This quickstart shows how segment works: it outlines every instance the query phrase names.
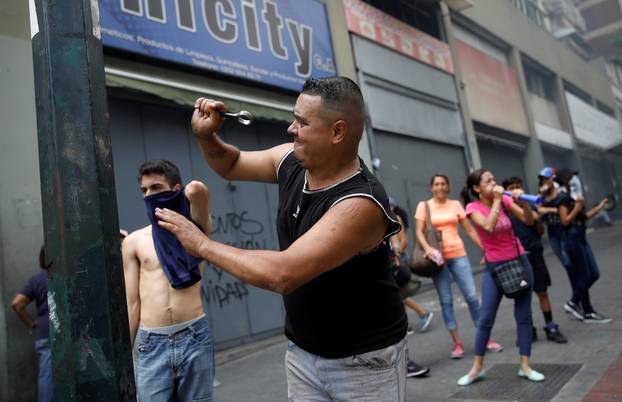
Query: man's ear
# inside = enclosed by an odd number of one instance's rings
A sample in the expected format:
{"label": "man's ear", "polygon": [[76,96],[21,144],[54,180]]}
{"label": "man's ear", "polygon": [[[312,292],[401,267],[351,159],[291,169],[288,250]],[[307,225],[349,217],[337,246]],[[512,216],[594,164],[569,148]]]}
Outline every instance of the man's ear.
{"label": "man's ear", "polygon": [[332,130],[332,143],[337,144],[345,140],[347,136],[349,129],[347,122],[341,119],[339,119],[333,123]]}
{"label": "man's ear", "polygon": [[182,189],[182,185],[179,183],[178,183],[173,187],[173,191],[180,191]]}

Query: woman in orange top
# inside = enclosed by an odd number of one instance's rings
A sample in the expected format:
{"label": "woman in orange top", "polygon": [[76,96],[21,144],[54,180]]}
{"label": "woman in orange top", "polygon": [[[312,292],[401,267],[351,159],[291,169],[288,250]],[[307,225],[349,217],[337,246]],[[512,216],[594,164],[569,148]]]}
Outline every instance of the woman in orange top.
{"label": "woman in orange top", "polygon": [[[441,252],[446,266],[433,279],[440,301],[445,325],[451,336],[454,345],[450,357],[456,360],[464,356],[463,344],[458,334],[456,321],[454,313],[451,280],[453,276],[468,306],[473,321],[477,326],[480,310],[480,303],[477,295],[471,267],[462,241],[458,232],[458,224],[462,226],[469,238],[481,248],[481,244],[477,234],[466,218],[465,211],[459,201],[448,199],[450,188],[449,178],[442,174],[436,174],[430,179],[431,192],[433,197],[427,201],[430,211],[432,225],[442,233],[443,250],[436,250],[427,243],[424,233],[426,222],[426,213],[425,202],[420,202],[417,207],[415,215],[417,240],[427,256],[431,257],[436,251]],[[491,339],[487,346],[488,350],[495,352],[501,351],[503,347]]]}

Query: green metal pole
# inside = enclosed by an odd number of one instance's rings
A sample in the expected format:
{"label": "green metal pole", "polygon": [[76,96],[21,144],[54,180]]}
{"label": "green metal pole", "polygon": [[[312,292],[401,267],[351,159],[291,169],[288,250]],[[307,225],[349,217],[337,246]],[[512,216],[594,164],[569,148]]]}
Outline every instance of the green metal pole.
{"label": "green metal pole", "polygon": [[102,46],[98,33],[97,0],[35,0],[39,31],[33,38],[33,54],[45,246],[48,259],[53,262],[48,288],[49,294],[54,396],[55,402],[92,401],[135,401],[135,389],[124,286],[108,117]]}

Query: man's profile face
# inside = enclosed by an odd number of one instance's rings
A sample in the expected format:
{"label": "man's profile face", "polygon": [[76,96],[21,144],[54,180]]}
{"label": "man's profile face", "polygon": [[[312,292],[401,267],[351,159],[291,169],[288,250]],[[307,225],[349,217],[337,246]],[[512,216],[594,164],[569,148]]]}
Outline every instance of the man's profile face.
{"label": "man's profile face", "polygon": [[309,158],[313,159],[315,155],[321,155],[328,151],[330,146],[331,126],[328,122],[330,114],[323,110],[320,96],[301,94],[298,98],[293,110],[294,120],[288,128],[288,133],[293,136],[294,142],[294,152],[296,157],[304,167]]}
{"label": "man's profile face", "polygon": [[181,185],[177,184],[171,187],[167,180],[165,176],[160,174],[148,174],[141,177],[140,189],[144,197],[163,192],[168,191],[177,191],[181,189]]}

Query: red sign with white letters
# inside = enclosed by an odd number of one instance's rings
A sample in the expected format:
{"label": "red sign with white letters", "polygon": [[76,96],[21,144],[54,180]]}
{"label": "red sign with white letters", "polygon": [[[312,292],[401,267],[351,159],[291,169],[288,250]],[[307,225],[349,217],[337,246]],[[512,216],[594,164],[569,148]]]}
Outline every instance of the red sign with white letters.
{"label": "red sign with white letters", "polygon": [[457,56],[457,62],[461,68],[462,78],[466,86],[465,93],[471,115],[474,119],[492,126],[499,127],[517,133],[528,135],[529,130],[520,90],[518,76],[515,70],[509,66],[460,40],[456,39],[454,43]]}
{"label": "red sign with white letters", "polygon": [[453,75],[453,67],[450,50],[447,44],[430,36],[395,18],[359,0],[343,0],[347,20],[348,30],[407,56]]}

